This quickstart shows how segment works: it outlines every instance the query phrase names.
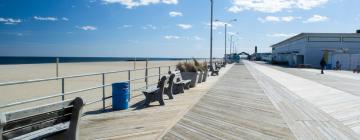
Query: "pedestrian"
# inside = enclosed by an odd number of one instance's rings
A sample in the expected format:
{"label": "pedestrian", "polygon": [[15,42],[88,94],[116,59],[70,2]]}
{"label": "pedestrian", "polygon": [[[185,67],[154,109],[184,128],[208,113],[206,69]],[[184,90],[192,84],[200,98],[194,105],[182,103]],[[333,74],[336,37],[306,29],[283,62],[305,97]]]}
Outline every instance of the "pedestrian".
{"label": "pedestrian", "polygon": [[335,70],[341,70],[341,65],[338,59],[336,62],[336,66]]}
{"label": "pedestrian", "polygon": [[321,70],[321,74],[324,74],[324,69],[326,65],[326,62],[324,57],[323,57],[320,62]]}

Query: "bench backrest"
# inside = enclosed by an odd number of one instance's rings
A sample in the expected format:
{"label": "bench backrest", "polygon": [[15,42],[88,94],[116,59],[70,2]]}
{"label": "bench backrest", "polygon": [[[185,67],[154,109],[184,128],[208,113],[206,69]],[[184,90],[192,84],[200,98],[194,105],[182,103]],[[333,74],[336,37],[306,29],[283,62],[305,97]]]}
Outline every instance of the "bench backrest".
{"label": "bench backrest", "polygon": [[65,123],[69,124],[68,128],[66,131],[66,139],[74,140],[78,138],[78,125],[82,107],[83,107],[84,103],[82,99],[78,97],[78,98],[74,99],[46,105],[17,111],[16,112],[0,113],[0,140],[6,139],[10,139],[18,137],[32,132],[46,128],[59,124]]}
{"label": "bench backrest", "polygon": [[170,72],[173,73],[175,75],[174,79],[176,80],[174,81],[180,82],[178,81],[183,81],[181,74],[181,72],[179,71],[172,71],[174,72]]}

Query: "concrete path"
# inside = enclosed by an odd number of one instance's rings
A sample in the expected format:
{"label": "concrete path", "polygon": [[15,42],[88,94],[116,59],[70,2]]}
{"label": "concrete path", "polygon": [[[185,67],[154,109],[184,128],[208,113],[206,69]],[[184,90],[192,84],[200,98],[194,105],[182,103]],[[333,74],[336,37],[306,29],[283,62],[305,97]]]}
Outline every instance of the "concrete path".
{"label": "concrete path", "polygon": [[217,82],[207,94],[179,121],[163,138],[165,140],[188,139],[196,139],[200,140],[207,139],[232,139],[236,140],[243,139],[259,139],[263,140],[278,139],[296,139],[290,130],[277,109],[275,108],[270,100],[259,86],[256,81],[248,71],[244,65],[235,65],[221,80]]}
{"label": "concrete path", "polygon": [[358,81],[359,74],[354,74],[348,71],[325,71],[325,75],[324,73],[323,75],[319,73],[319,70],[313,69],[306,69],[290,68],[286,68],[278,66],[263,64],[259,63],[262,65],[293,75],[312,81],[322,84],[329,87],[349,93],[356,96],[360,96],[360,78]]}
{"label": "concrete path", "polygon": [[277,107],[282,113],[282,115],[287,122],[295,136],[299,139],[359,139],[360,129],[360,97],[323,85],[317,82],[313,81],[268,67],[250,62],[246,62],[246,64],[252,72],[257,78],[259,82]]}

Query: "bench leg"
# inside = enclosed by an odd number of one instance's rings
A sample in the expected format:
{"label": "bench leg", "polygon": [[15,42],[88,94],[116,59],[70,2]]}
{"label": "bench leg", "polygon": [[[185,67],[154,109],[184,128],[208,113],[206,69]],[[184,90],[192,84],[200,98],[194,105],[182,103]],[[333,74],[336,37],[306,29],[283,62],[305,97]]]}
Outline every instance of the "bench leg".
{"label": "bench leg", "polygon": [[168,92],[169,93],[166,93],[169,98],[170,99],[174,99],[172,94]]}
{"label": "bench leg", "polygon": [[145,104],[144,102],[143,106],[148,107],[150,104],[150,98],[148,94],[146,93],[144,93],[145,97]]}
{"label": "bench leg", "polygon": [[190,89],[190,83],[186,83],[188,84],[185,84],[184,89]]}
{"label": "bench leg", "polygon": [[160,105],[165,105],[163,98],[164,91],[159,91],[161,90],[157,91],[155,94],[155,98],[154,96],[155,100],[159,101]]}
{"label": "bench leg", "polygon": [[159,105],[163,105],[161,106],[165,105],[164,101],[162,100],[158,102],[161,104]]}
{"label": "bench leg", "polygon": [[184,93],[185,91],[184,92],[185,84],[181,84],[183,85],[179,86],[179,93]]}
{"label": "bench leg", "polygon": [[171,99],[175,99],[173,97],[172,88],[175,88],[173,87],[169,88],[166,88],[166,93],[170,100]]}

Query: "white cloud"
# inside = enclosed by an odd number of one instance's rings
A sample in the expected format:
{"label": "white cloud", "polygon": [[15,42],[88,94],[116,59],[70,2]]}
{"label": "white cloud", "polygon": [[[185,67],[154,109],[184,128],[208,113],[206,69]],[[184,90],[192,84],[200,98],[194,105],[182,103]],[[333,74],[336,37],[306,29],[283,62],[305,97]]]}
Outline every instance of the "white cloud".
{"label": "white cloud", "polygon": [[198,36],[180,36],[172,35],[168,35],[163,37],[168,40],[180,40],[178,39],[186,40],[195,41],[199,41],[204,40],[204,39]]}
{"label": "white cloud", "polygon": [[290,22],[296,19],[300,19],[300,17],[286,16],[282,17],[272,16],[267,16],[264,18],[258,18],[258,20],[264,23],[267,22]]}
{"label": "white cloud", "polygon": [[165,39],[170,40],[176,39],[180,39],[182,37],[172,35],[171,35],[164,36]]}
{"label": "white cloud", "polygon": [[158,28],[156,26],[149,24],[147,25],[142,27],[142,29],[147,30],[147,29],[156,30]]}
{"label": "white cloud", "polygon": [[178,0],[162,0],[163,3],[168,4],[178,4]]}
{"label": "white cloud", "polygon": [[178,24],[177,26],[185,30],[192,28],[192,25],[188,24]]}
{"label": "white cloud", "polygon": [[[227,24],[227,27],[232,27],[232,24],[226,23],[226,22],[218,21],[214,21],[213,24],[213,29],[216,30],[217,29],[225,26],[225,24]],[[210,26],[210,23],[205,24],[208,26]]]}
{"label": "white cloud", "polygon": [[125,24],[126,25],[123,25],[119,28],[129,28],[133,27],[133,25],[129,25]]}
{"label": "white cloud", "polygon": [[22,22],[20,19],[6,18],[4,18],[0,17],[0,23],[3,23],[9,25],[15,25]]}
{"label": "white cloud", "polygon": [[69,19],[65,17],[62,17],[62,20],[65,21],[69,21]]}
{"label": "white cloud", "polygon": [[182,16],[184,15],[180,12],[172,11],[170,13],[169,11],[169,16],[173,17]]}
{"label": "white cloud", "polygon": [[250,10],[262,12],[267,13],[271,13],[280,12],[285,9],[291,9],[295,8],[307,10],[320,6],[327,3],[329,1],[327,0],[232,0],[232,6],[227,10],[230,12],[237,13],[246,10]]}
{"label": "white cloud", "polygon": [[85,25],[87,26],[82,26],[77,28],[87,31],[92,31],[97,30],[97,27],[93,26]]}
{"label": "white cloud", "polygon": [[297,35],[293,33],[288,34],[284,33],[274,33],[272,34],[267,34],[268,37],[281,37],[286,38],[291,37]]}
{"label": "white cloud", "polygon": [[310,23],[321,22],[328,20],[329,18],[325,16],[317,15],[313,15],[313,16],[302,22],[306,23]]}
{"label": "white cloud", "polygon": [[161,3],[168,4],[178,4],[178,0],[101,0],[106,4],[119,4],[124,5],[127,7],[125,8],[131,9],[135,7],[144,6],[146,6],[152,4],[157,4]]}
{"label": "white cloud", "polygon": [[45,21],[57,21],[58,19],[59,18],[53,17],[45,17],[37,16],[32,17],[36,20]]}

